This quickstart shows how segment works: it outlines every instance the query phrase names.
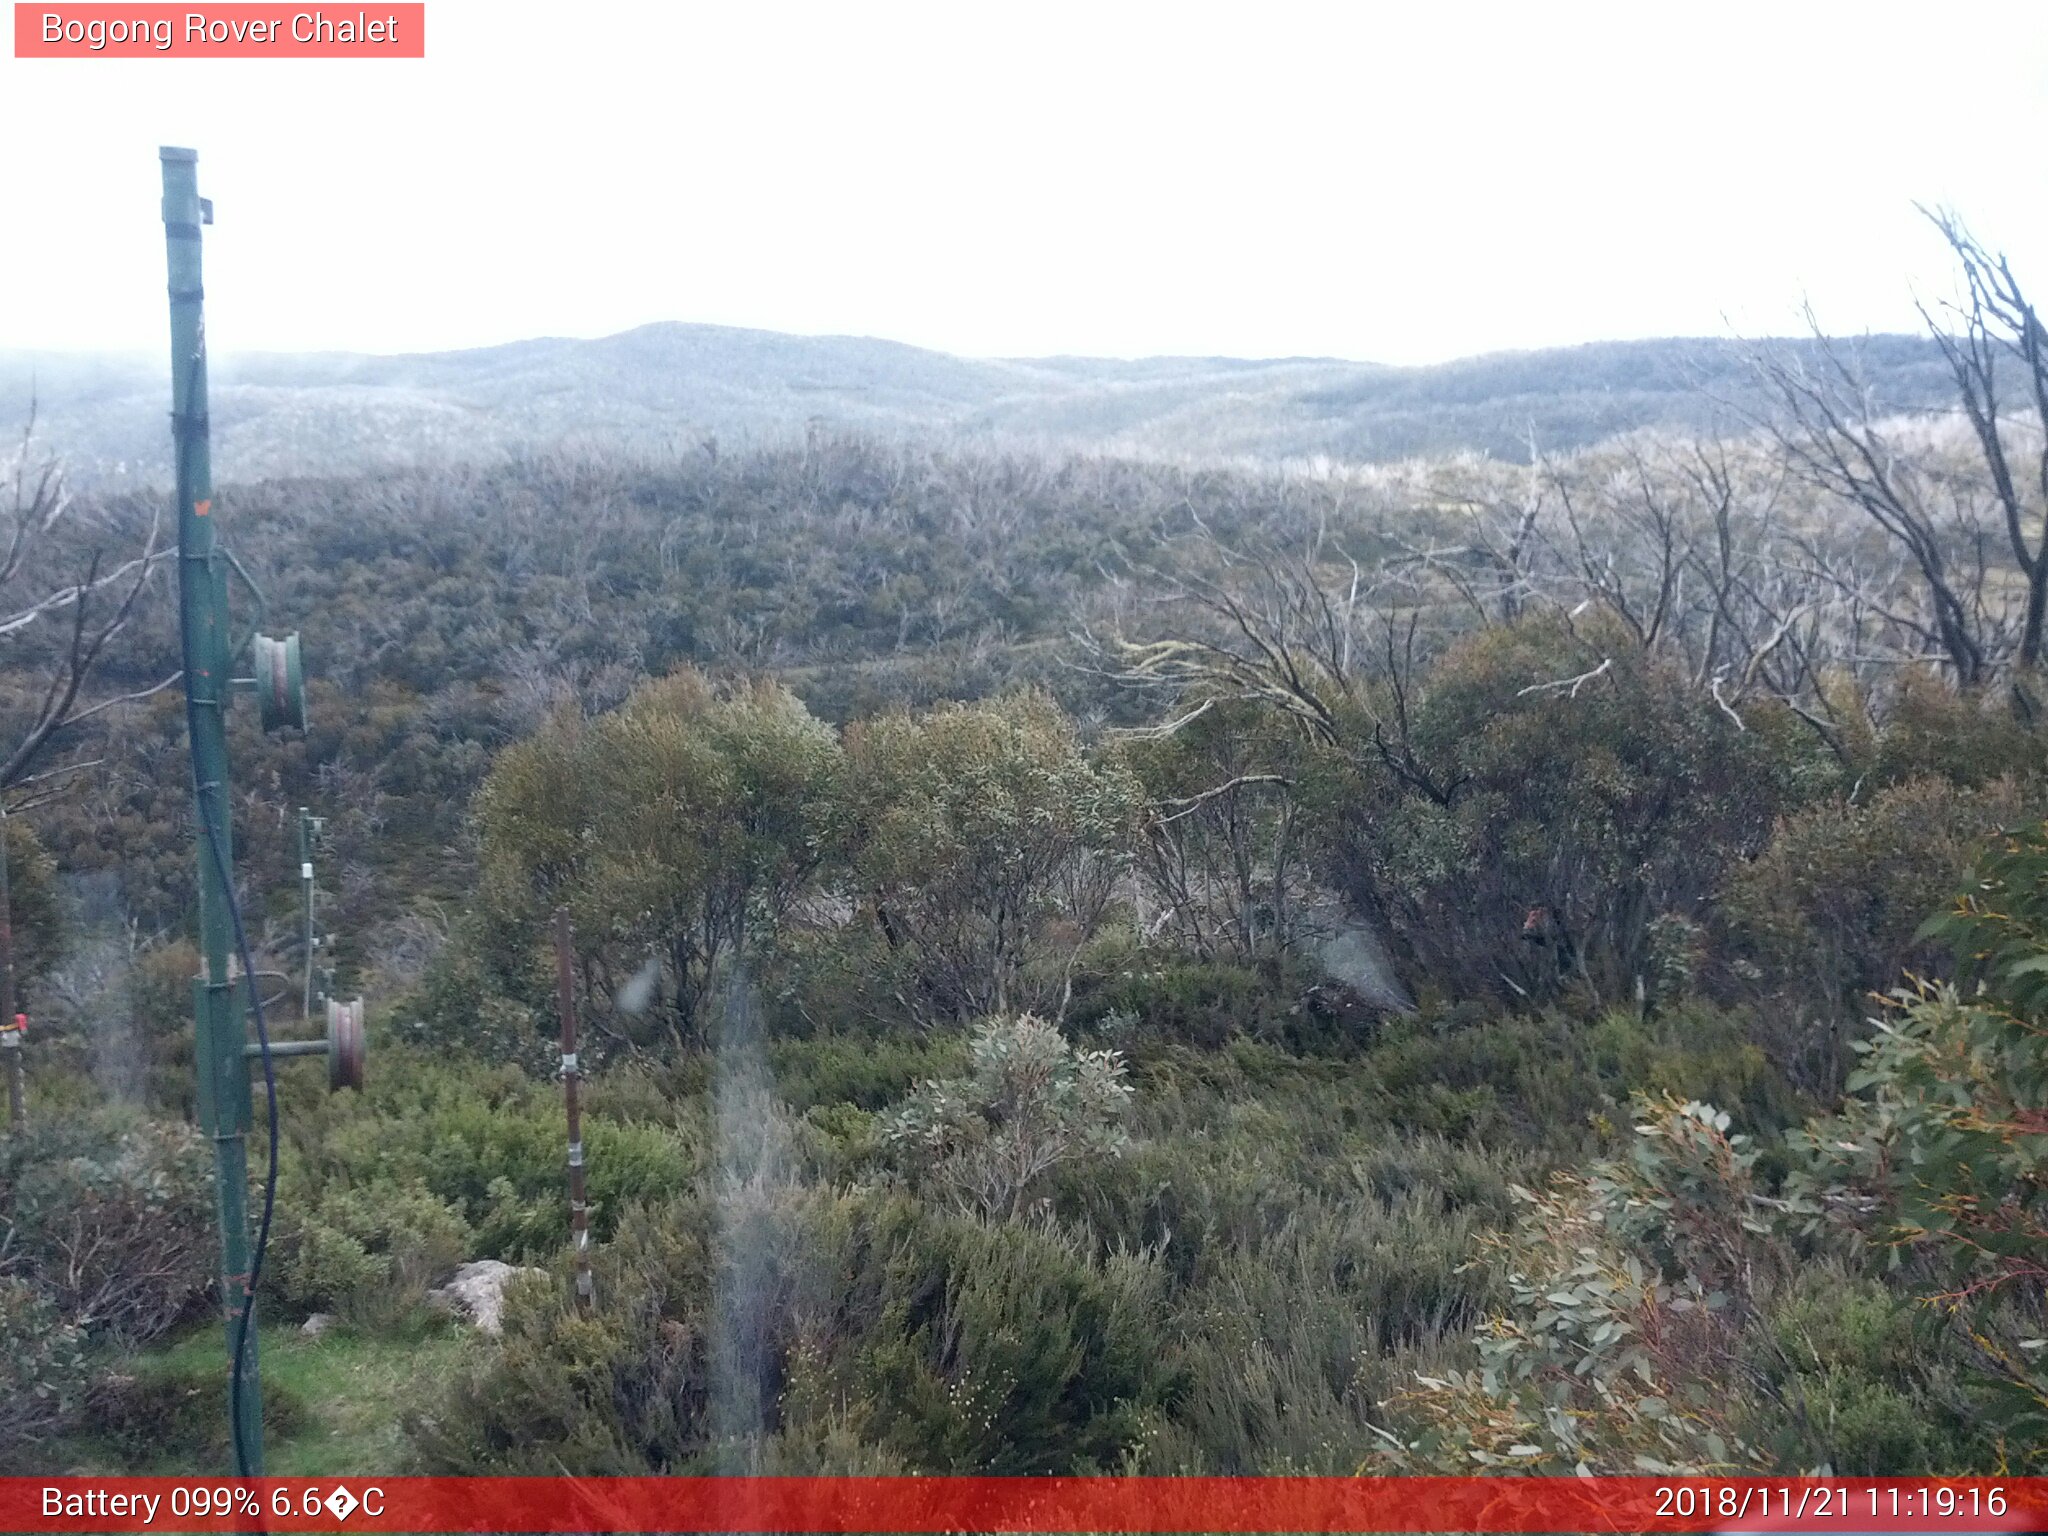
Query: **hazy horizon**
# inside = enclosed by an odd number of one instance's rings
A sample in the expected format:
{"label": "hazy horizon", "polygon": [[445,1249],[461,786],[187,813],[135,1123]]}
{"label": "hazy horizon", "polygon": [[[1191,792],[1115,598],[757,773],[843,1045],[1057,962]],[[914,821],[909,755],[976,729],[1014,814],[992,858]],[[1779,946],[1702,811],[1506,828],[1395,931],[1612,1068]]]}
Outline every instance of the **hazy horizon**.
{"label": "hazy horizon", "polygon": [[[256,347],[212,348],[213,359],[337,356],[389,359],[485,352],[547,342],[600,342],[666,326],[739,332],[809,341],[849,341],[904,347],[976,363],[1048,363],[1078,361],[1136,364],[1151,362],[1329,363],[1417,371],[1494,358],[1603,347],[1676,343],[1750,343],[1802,340],[1811,334],[1792,331],[1742,336],[1731,332],[1716,335],[1598,336],[1537,346],[1491,348],[1423,362],[1399,362],[1329,353],[1302,353],[1259,355],[1207,352],[1162,352],[1130,354],[1066,352],[986,354],[951,352],[888,336],[850,332],[807,332],[679,319],[658,319],[595,335],[573,335],[561,332],[517,336],[471,346],[423,349],[365,350],[335,347],[292,349]],[[145,347],[108,348],[0,345],[0,354],[154,361],[156,351]],[[1886,331],[1831,332],[1835,340],[1925,335],[1909,328]]]}

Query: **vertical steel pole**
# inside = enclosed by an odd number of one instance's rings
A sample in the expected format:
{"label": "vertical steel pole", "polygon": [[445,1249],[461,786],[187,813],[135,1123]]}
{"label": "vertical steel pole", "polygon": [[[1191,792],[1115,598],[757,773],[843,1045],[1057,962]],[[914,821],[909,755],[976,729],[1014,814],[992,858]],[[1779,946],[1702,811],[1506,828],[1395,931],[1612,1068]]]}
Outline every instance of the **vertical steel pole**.
{"label": "vertical steel pole", "polygon": [[14,950],[11,911],[11,881],[8,847],[8,824],[4,809],[0,809],[0,1054],[7,1056],[7,1088],[11,1128],[18,1130],[26,1129],[23,1049],[26,1043],[15,1028],[16,1008]]}
{"label": "vertical steel pole", "polygon": [[567,1118],[569,1186],[571,1202],[571,1231],[576,1267],[576,1291],[579,1304],[587,1309],[593,1302],[594,1292],[589,1259],[588,1208],[586,1200],[584,1154],[580,1125],[580,1068],[574,998],[571,921],[567,907],[555,908],[553,923],[556,962],[561,1060]]}
{"label": "vertical steel pole", "polygon": [[[228,892],[215,861],[232,870],[225,711],[230,698],[227,570],[214,541],[200,229],[212,212],[196,193],[196,151],[167,147],[160,150],[172,341],[172,424],[176,454],[180,616],[197,819],[198,902],[203,972],[194,982],[198,1099],[203,1128],[214,1144],[223,1298],[231,1357],[249,1285],[247,1142],[251,1120],[246,1025],[230,963],[231,935]],[[253,1311],[230,1421],[238,1417],[249,1472],[263,1471],[260,1380]]]}

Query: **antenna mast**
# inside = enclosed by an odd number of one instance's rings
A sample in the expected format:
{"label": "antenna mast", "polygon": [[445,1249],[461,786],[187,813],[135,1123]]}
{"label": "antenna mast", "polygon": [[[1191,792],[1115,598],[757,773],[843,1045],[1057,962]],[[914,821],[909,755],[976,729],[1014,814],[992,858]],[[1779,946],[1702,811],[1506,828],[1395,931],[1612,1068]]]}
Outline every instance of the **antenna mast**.
{"label": "antenna mast", "polygon": [[172,426],[176,457],[179,601],[196,812],[201,973],[194,981],[198,1102],[202,1126],[214,1146],[216,1205],[220,1231],[222,1296],[231,1353],[241,1352],[230,1383],[232,1421],[240,1431],[236,1457],[250,1476],[262,1473],[261,1392],[251,1295],[247,1146],[251,1117],[246,1021],[235,992],[255,982],[231,968],[231,836],[225,715],[232,650],[228,632],[227,565],[214,537],[202,272],[202,226],[212,222],[212,205],[196,193],[196,151],[168,147],[160,149],[172,340]]}
{"label": "antenna mast", "polygon": [[[214,1145],[223,1302],[230,1358],[229,1403],[235,1465],[243,1477],[263,1473],[260,1375],[254,1305],[276,1188],[276,1059],[325,1054],[331,1089],[361,1087],[364,1063],[363,1004],[328,1001],[326,1038],[319,1040],[274,1040],[269,1036],[233,880],[225,711],[235,691],[255,693],[264,731],[306,730],[306,713],[298,634],[275,639],[251,632],[231,639],[228,582],[232,573],[248,591],[260,617],[265,601],[246,569],[218,539],[211,473],[201,251],[203,226],[212,224],[212,205],[196,192],[196,151],[169,147],[160,149],[172,340],[172,423],[175,452],[181,644],[196,812],[201,973],[193,982],[200,1124]],[[264,1196],[252,1254],[248,1171],[252,1059],[260,1061],[271,1119]],[[234,678],[230,668],[246,649],[254,675]],[[302,846],[302,880],[310,901],[310,852]],[[320,825],[302,810],[302,838]],[[247,1037],[252,1016],[258,1040]]]}

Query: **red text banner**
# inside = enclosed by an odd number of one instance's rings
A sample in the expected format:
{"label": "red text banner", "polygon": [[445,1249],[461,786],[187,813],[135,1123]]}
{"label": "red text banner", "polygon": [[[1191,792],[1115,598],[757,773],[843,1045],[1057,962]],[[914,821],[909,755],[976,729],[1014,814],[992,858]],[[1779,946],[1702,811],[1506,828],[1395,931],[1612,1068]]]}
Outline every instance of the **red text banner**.
{"label": "red text banner", "polygon": [[193,5],[20,3],[14,3],[14,53],[17,58],[421,58],[425,57],[425,3],[383,3],[353,6],[324,6],[230,3]]}
{"label": "red text banner", "polygon": [[960,1532],[1503,1532],[1949,1532],[2048,1532],[2048,1478],[1508,1478],[1459,1478],[379,1478],[246,1480],[183,1478],[0,1478],[0,1529],[11,1532],[210,1532],[214,1531],[915,1533]]}

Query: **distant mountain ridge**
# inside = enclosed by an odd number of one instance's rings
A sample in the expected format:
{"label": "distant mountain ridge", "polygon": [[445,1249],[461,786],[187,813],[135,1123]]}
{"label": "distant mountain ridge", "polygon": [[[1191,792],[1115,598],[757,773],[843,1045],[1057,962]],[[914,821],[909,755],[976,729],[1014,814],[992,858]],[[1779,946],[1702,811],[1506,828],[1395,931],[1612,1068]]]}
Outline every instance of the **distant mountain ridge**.
{"label": "distant mountain ridge", "polygon": [[[343,472],[577,444],[644,448],[721,437],[750,442],[799,434],[812,424],[874,433],[1191,459],[1375,461],[1460,450],[1525,459],[1532,439],[1546,451],[1567,449],[1645,425],[1697,429],[1723,414],[1713,401],[1754,399],[1741,344],[1729,340],[1675,339],[1598,343],[1405,367],[1320,358],[969,359],[895,342],[665,322],[593,340],[543,338],[466,351],[396,355],[333,353],[225,355],[212,359],[211,411],[218,481]],[[36,394],[42,435],[81,483],[161,484],[169,474],[167,361],[137,356],[0,351],[0,427],[12,428]],[[1875,336],[1848,342],[1881,402],[1899,409],[1938,404],[1948,395],[1941,354],[1928,337]]]}

